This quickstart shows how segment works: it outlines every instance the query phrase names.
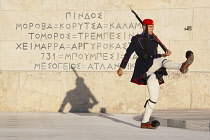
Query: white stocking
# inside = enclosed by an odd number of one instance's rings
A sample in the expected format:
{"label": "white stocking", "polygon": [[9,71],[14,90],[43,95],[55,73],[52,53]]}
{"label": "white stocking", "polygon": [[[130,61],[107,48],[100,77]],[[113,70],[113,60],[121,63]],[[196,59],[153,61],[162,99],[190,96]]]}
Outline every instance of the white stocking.
{"label": "white stocking", "polygon": [[148,89],[150,98],[151,101],[148,101],[146,105],[145,110],[144,116],[142,122],[143,123],[149,122],[149,117],[150,119],[151,113],[152,113],[154,109],[156,104],[151,102],[157,102],[159,90],[159,86],[158,79],[156,79],[156,75],[155,74],[151,74],[153,75],[150,75],[149,80],[148,78],[147,85]]}

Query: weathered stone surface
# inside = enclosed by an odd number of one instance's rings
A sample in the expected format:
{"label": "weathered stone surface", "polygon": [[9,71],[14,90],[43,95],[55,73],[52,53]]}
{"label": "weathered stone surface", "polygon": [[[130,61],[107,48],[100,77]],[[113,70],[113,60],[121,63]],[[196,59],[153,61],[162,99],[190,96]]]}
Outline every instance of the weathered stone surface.
{"label": "weathered stone surface", "polygon": [[197,5],[194,5],[194,1],[199,1],[197,0],[171,0],[171,8],[193,8],[195,6]]}
{"label": "weathered stone surface", "polygon": [[57,0],[53,1],[49,0],[42,0],[42,10],[57,10]]}
{"label": "weathered stone surface", "polygon": [[159,1],[155,0],[140,1],[138,0],[127,0],[125,1],[126,5],[128,5],[135,9],[159,9],[166,8],[170,8],[170,4],[171,0],[157,0]]}
{"label": "weathered stone surface", "polygon": [[[13,70],[17,69],[22,70],[30,70],[28,69],[27,69],[26,65],[30,65],[33,70],[34,67],[32,62],[35,60],[35,61],[40,60],[41,57],[37,57],[41,55],[42,54],[34,52],[30,53],[26,53],[27,50],[23,51],[22,49],[17,49],[18,48],[18,44],[17,46],[16,43],[20,44],[23,42],[19,41],[2,41],[1,44],[1,64],[2,70],[9,70],[13,69]],[[22,48],[24,46],[20,47]],[[16,53],[13,52],[16,51]]]}
{"label": "weathered stone surface", "polygon": [[1,5],[0,3],[1,7],[0,6],[1,10],[41,10],[41,8],[42,0],[1,0]]}
{"label": "weathered stone surface", "polygon": [[0,42],[0,71],[2,68],[2,63],[3,65],[2,57],[1,44],[1,40]]}
{"label": "weathered stone surface", "polygon": [[56,112],[58,107],[60,103],[60,72],[20,72],[19,91],[19,111],[23,112],[28,111],[38,111],[43,112],[41,111],[52,112]]}
{"label": "weathered stone surface", "polygon": [[209,48],[210,41],[208,40],[204,40],[202,41],[196,41],[192,46],[192,50],[194,51],[195,55],[195,61],[191,68],[192,68],[192,70],[198,71],[200,72],[205,71],[203,72],[208,71],[210,70],[210,62],[207,60],[209,60],[209,56],[208,52],[210,51],[210,46]]}
{"label": "weathered stone surface", "polygon": [[[4,32],[2,30],[2,21],[4,20],[0,20],[0,32]],[[3,34],[0,34],[0,40],[3,40],[1,39],[2,35]],[[2,12],[0,12],[0,17],[2,17]]]}
{"label": "weathered stone surface", "polygon": [[[61,78],[59,72],[6,72],[2,71],[0,76],[1,94],[1,111],[50,111],[54,112],[59,111],[59,109],[64,102],[68,103],[63,107],[63,112],[67,112],[73,109],[72,112],[82,111],[83,112],[99,112],[101,108],[105,108],[107,112],[120,113],[139,113],[144,111],[143,105],[149,96],[146,86],[139,86],[129,82],[132,72],[124,72],[124,76],[119,77],[113,72],[105,72],[98,74],[91,72],[87,73],[81,72],[78,73],[79,77],[77,79],[75,74],[71,72],[62,72]],[[165,81],[166,83],[160,86],[160,91],[156,109],[181,108],[209,108],[209,74],[205,73],[201,74],[193,72],[183,75],[178,72],[169,72],[169,76],[165,77]]]}
{"label": "weathered stone surface", "polygon": [[210,7],[210,1],[208,0],[193,0],[194,7],[200,7],[205,8]]}
{"label": "weathered stone surface", "polygon": [[16,24],[17,22],[21,22],[21,12],[19,11],[2,11],[0,12],[1,18],[2,16],[4,20],[1,20],[1,24],[2,28],[1,31],[2,37],[1,35],[1,40],[20,40],[22,39],[21,34],[22,36],[21,31],[17,31],[16,28]]}
{"label": "weathered stone surface", "polygon": [[209,59],[209,54],[205,52],[209,52],[210,51],[209,44],[210,41],[206,40],[201,41],[197,40],[198,41],[170,41],[170,49],[172,52],[172,54],[168,59],[178,63],[182,63],[185,62],[186,58],[185,56],[186,52],[186,51],[190,50],[193,51],[194,55],[194,60],[193,64],[189,67],[189,71],[209,71],[210,69],[209,65],[210,65]]}
{"label": "weathered stone surface", "polygon": [[103,104],[103,99],[102,95],[104,91],[103,92],[102,84],[104,80],[103,81],[102,73],[88,72],[62,72],[61,75],[61,82],[60,101],[60,105],[58,109],[61,112],[100,112],[100,110]]}
{"label": "weathered stone surface", "polygon": [[210,15],[208,13],[210,12],[210,8],[196,8],[194,9],[193,26],[193,39],[196,40],[208,40],[210,39],[210,35],[209,34],[210,30],[208,26],[209,26],[210,22]]}
{"label": "weathered stone surface", "polygon": [[191,92],[191,108],[210,108],[210,89],[209,85],[210,81],[210,74],[208,73],[192,73],[191,76],[191,87],[192,85]]}
{"label": "weathered stone surface", "polygon": [[[101,0],[100,2],[96,0],[83,0],[84,4],[84,10],[118,10],[126,8],[126,6],[124,4],[124,0],[116,0],[112,1],[108,0]],[[105,5],[107,6],[104,6]]]}
{"label": "weathered stone surface", "polygon": [[164,84],[160,86],[159,99],[158,98],[156,109],[161,109],[178,108],[190,108],[191,102],[191,87],[192,89],[190,78],[191,74],[190,73],[184,74],[184,75],[179,72],[167,72],[170,74],[166,77],[164,77],[165,81],[165,83]]}
{"label": "weathered stone surface", "polygon": [[19,110],[19,104],[18,106],[19,100],[19,76],[20,72],[2,71],[1,74],[1,81],[2,79],[1,87],[0,100],[1,103],[0,108],[1,111],[10,112],[18,112]]}
{"label": "weathered stone surface", "polygon": [[3,83],[2,76],[2,72],[0,70],[0,95],[2,95]]}
{"label": "weathered stone surface", "polygon": [[144,111],[143,107],[148,95],[146,95],[146,90],[145,86],[137,85],[133,83],[130,82],[131,76],[132,76],[132,72],[124,72],[124,73],[120,78],[116,73],[112,72],[104,72],[103,75],[103,103],[108,112],[119,113],[130,113],[132,112],[139,113],[143,111]]}
{"label": "weathered stone surface", "polygon": [[96,0],[84,0],[84,4],[85,2],[84,6],[84,10],[93,9],[91,10],[96,10],[101,9],[102,10],[103,9],[104,11],[104,0],[103,0],[99,2]]}
{"label": "weathered stone surface", "polygon": [[209,127],[209,121],[201,121],[203,122],[199,121],[195,120],[197,121],[186,121],[186,129],[193,129],[191,130],[195,129],[194,130],[209,131],[210,130]]}
{"label": "weathered stone surface", "polygon": [[79,10],[77,9],[82,10],[83,10],[83,8],[85,4],[83,0],[78,0],[80,1],[74,0],[68,0],[64,1],[59,0],[55,2],[57,2],[57,10]]}
{"label": "weathered stone surface", "polygon": [[[156,18],[153,20],[157,23],[155,27],[155,33],[158,33],[158,36],[163,39],[166,40],[191,40],[192,38],[192,32],[190,31],[185,31],[184,28],[188,26],[192,26],[193,9],[171,9],[169,10],[159,10],[155,11]],[[181,25],[180,23],[181,21]]]}
{"label": "weathered stone surface", "polygon": [[108,5],[105,7],[105,10],[123,10],[128,8],[126,4],[125,6],[125,0],[113,0],[115,1],[107,0],[109,1],[105,0],[104,1],[104,5]]}

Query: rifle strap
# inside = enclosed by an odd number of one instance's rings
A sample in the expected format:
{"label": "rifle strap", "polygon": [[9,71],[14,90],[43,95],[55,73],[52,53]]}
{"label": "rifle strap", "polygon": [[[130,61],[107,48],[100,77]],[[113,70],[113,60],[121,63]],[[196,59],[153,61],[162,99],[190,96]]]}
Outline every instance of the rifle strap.
{"label": "rifle strap", "polygon": [[146,24],[145,35],[145,44],[146,54],[149,55],[150,53],[149,39],[148,28],[148,24]]}

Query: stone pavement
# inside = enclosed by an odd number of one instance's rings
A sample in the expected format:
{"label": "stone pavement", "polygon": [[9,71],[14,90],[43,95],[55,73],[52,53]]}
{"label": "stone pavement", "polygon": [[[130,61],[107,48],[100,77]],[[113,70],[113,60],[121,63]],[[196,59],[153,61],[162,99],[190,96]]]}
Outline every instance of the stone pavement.
{"label": "stone pavement", "polygon": [[[138,140],[189,140],[206,140],[210,139],[210,131],[205,131],[191,130],[161,126],[155,130],[143,129],[139,128],[141,115],[137,114],[105,114],[83,113],[33,113],[30,112],[26,113],[0,113],[0,140],[103,140]],[[158,111],[154,113],[158,115]]]}
{"label": "stone pavement", "polygon": [[194,110],[196,109],[191,110],[187,109],[179,110],[174,110],[168,109],[170,110],[155,110],[152,115],[151,120],[159,120],[162,126],[172,127],[190,129],[197,130],[210,131],[210,109],[200,109]]}

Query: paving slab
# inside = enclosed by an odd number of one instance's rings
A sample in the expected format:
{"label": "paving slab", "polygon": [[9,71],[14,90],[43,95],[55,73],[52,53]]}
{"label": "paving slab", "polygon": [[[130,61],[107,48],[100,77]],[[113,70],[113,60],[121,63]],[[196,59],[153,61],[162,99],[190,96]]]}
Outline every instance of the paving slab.
{"label": "paving slab", "polygon": [[168,109],[166,110],[156,110],[152,113],[151,120],[159,120],[161,124],[161,126],[171,127],[189,129],[195,130],[210,131],[210,109]]}

